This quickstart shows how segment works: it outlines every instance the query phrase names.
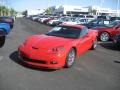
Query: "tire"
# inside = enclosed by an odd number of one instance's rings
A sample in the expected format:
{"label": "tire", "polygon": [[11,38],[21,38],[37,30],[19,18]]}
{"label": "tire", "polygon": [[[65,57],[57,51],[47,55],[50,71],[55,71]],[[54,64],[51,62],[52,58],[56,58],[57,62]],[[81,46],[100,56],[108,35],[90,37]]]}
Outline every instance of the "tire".
{"label": "tire", "polygon": [[65,68],[69,68],[73,65],[75,61],[76,53],[74,48],[71,48],[68,54],[67,55],[65,63]]}
{"label": "tire", "polygon": [[10,25],[10,28],[13,29],[13,25]]}
{"label": "tire", "polygon": [[97,46],[98,42],[97,43],[97,38],[96,38],[93,43],[90,49],[93,50],[95,50]]}
{"label": "tire", "polygon": [[1,36],[0,39],[0,48],[4,45],[5,41],[5,36]]}
{"label": "tire", "polygon": [[109,33],[105,32],[103,32],[101,33],[99,39],[100,37],[100,41],[106,42],[104,41],[109,41],[110,37]]}

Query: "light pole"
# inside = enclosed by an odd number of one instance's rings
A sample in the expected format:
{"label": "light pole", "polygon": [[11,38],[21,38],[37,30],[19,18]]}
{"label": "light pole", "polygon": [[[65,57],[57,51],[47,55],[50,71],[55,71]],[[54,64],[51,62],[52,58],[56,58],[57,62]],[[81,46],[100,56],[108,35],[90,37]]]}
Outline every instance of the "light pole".
{"label": "light pole", "polygon": [[117,16],[119,16],[119,2],[120,4],[119,0],[117,2],[117,8],[116,13],[117,11]]}
{"label": "light pole", "polygon": [[101,9],[103,5],[105,1],[105,0],[101,0],[100,5]]}

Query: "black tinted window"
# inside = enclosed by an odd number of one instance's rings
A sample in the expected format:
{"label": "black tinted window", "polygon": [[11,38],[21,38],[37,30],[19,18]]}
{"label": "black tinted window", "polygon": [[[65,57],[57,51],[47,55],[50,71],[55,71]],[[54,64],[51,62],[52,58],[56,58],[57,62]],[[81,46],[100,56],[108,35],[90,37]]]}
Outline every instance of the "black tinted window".
{"label": "black tinted window", "polygon": [[81,30],[80,37],[86,36],[85,35],[88,33],[89,29],[88,28],[84,28]]}
{"label": "black tinted window", "polygon": [[66,26],[59,26],[54,28],[51,30],[51,31],[46,34],[46,35],[55,36],[69,38],[79,38],[81,30],[80,28],[76,28],[72,27],[68,26],[70,27]]}

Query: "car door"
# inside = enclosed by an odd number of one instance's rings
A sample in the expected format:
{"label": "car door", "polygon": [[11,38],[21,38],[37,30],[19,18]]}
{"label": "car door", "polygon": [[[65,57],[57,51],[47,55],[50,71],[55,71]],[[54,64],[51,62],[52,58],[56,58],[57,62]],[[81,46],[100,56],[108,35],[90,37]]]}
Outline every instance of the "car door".
{"label": "car door", "polygon": [[84,28],[81,30],[80,37],[78,40],[78,46],[77,44],[78,48],[77,46],[78,50],[77,48],[79,54],[82,53],[90,48],[92,41],[92,37],[90,36],[89,29],[85,28]]}

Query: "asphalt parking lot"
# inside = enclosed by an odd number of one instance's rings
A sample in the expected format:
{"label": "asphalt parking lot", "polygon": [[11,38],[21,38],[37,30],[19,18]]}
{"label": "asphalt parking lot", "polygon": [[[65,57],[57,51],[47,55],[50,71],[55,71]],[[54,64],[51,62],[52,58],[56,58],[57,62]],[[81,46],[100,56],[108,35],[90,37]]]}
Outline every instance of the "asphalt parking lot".
{"label": "asphalt parking lot", "polygon": [[6,40],[5,46],[2,48],[0,48],[0,90],[120,90],[120,48],[116,47],[112,42],[108,42],[104,43],[99,42],[98,48],[95,51],[89,50],[78,58],[77,58],[76,62],[73,67],[68,69],[52,70],[47,70],[34,68],[27,66],[20,62],[20,61],[17,57],[17,49],[21,42],[23,42],[26,37],[30,35],[36,34],[40,34],[45,32],[52,28],[30,20],[24,18],[20,18],[15,21],[15,23],[14,27],[12,31],[8,36]]}

